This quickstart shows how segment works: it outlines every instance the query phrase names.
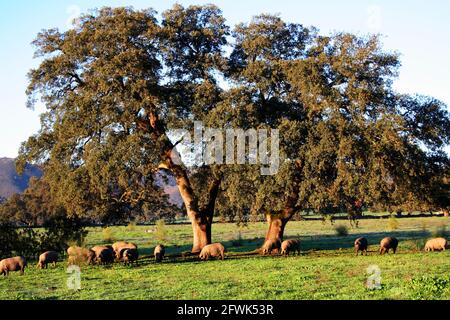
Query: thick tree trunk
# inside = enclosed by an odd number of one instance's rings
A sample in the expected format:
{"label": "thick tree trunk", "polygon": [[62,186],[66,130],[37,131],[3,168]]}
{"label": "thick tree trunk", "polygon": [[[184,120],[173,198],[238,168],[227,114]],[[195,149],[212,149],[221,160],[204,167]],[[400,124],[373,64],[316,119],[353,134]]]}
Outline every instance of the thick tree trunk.
{"label": "thick tree trunk", "polygon": [[212,179],[212,182],[206,192],[208,192],[208,201],[204,207],[200,208],[198,203],[198,199],[190,183],[186,169],[179,163],[180,157],[175,150],[176,145],[172,144],[165,133],[166,131],[164,126],[159,119],[156,113],[150,110],[146,110],[148,117],[148,121],[142,121],[137,124],[143,130],[148,130],[154,136],[155,140],[164,137],[165,144],[166,146],[162,153],[162,162],[158,168],[165,169],[170,171],[174,174],[179,191],[186,208],[188,216],[192,224],[193,236],[193,242],[192,253],[199,253],[203,247],[211,243],[211,230],[216,199],[218,194],[221,181],[221,177]]}
{"label": "thick tree trunk", "polygon": [[[266,212],[266,218],[268,225],[268,230],[265,238],[265,242],[269,240],[282,242],[286,225],[295,213],[300,210],[300,207],[297,205],[299,184],[297,184],[291,194],[287,197],[284,209],[280,211],[276,212]],[[296,163],[298,171],[300,171],[301,165],[298,160]],[[296,179],[298,182],[299,178],[297,175]]]}
{"label": "thick tree trunk", "polygon": [[268,230],[266,234],[265,241],[265,242],[269,241],[275,243],[281,243],[283,239],[284,231],[287,221],[287,220],[280,218],[278,215],[266,214],[266,218],[268,225]]}
{"label": "thick tree trunk", "polygon": [[175,176],[177,185],[181,196],[186,208],[188,216],[192,224],[193,236],[193,242],[192,253],[199,253],[202,249],[205,246],[212,243],[212,232],[211,232],[216,199],[219,192],[221,181],[221,177],[213,178],[207,190],[208,199],[206,204],[200,208],[198,203],[198,199],[195,194],[191,185],[186,171],[182,166],[175,164],[172,160],[173,153],[171,152],[167,154],[164,163],[160,165],[160,168],[169,169]]}
{"label": "thick tree trunk", "polygon": [[175,175],[178,188],[186,208],[188,216],[192,224],[193,236],[193,242],[192,253],[199,253],[203,247],[211,243],[212,239],[211,232],[215,201],[217,196],[220,183],[220,180],[214,180],[208,190],[209,200],[208,204],[203,208],[199,208],[197,198],[190,184],[189,180],[185,171],[173,166],[172,171]]}
{"label": "thick tree trunk", "polygon": [[211,235],[212,221],[207,221],[211,219],[201,219],[200,221],[194,218],[194,214],[193,213],[189,215],[191,221],[193,232],[193,245],[191,251],[193,253],[199,253],[205,245],[211,244],[212,239]]}
{"label": "thick tree trunk", "polygon": [[186,208],[188,216],[191,222],[193,231],[193,243],[192,252],[195,253],[201,250],[204,246],[210,243],[210,236],[208,240],[207,232],[211,233],[211,226],[205,216],[201,214],[200,209],[199,211],[197,200],[194,193],[189,180],[187,176],[186,172],[179,167],[172,164],[170,168],[176,177],[176,182],[181,196]]}
{"label": "thick tree trunk", "polygon": [[215,203],[219,192],[221,181],[221,177],[217,178],[214,178],[210,184],[207,191],[209,197],[207,202],[199,211],[199,215],[193,212],[189,215],[192,223],[194,237],[193,242],[193,247],[191,251],[194,253],[200,252],[203,247],[207,245],[212,243],[212,226],[215,207]]}
{"label": "thick tree trunk", "polygon": [[213,179],[207,191],[208,193],[208,201],[203,208],[199,208],[197,198],[191,186],[186,172],[178,167],[172,165],[172,171],[176,176],[177,185],[186,208],[188,216],[191,222],[193,230],[193,242],[192,253],[199,253],[202,249],[205,246],[212,243],[212,233],[211,233],[215,203],[219,190],[221,179]]}
{"label": "thick tree trunk", "polygon": [[[284,232],[286,224],[290,220],[295,211],[286,209],[282,211],[277,213],[267,213],[266,218],[268,225],[268,230],[266,234],[265,240],[262,248],[258,249],[259,253],[265,254],[264,249],[266,242],[279,243],[280,245],[283,240]],[[277,253],[277,248],[272,247],[272,252]],[[278,251],[281,250],[279,247]]]}
{"label": "thick tree trunk", "polygon": [[282,241],[283,239],[285,227],[287,223],[291,218],[294,212],[291,210],[285,210],[279,213],[267,213],[266,218],[268,225],[268,230],[266,234],[265,241],[272,240],[277,240]]}

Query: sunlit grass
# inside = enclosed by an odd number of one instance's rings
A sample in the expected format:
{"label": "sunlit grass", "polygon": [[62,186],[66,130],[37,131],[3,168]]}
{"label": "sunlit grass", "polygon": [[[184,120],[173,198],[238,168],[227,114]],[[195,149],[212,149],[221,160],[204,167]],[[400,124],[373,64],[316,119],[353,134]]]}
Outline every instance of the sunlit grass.
{"label": "sunlit grass", "polygon": [[[121,265],[84,267],[81,271],[81,291],[72,291],[67,288],[66,262],[59,262],[56,268],[37,270],[32,262],[23,277],[15,272],[7,278],[0,278],[0,299],[200,299],[450,299],[450,252],[423,253],[423,242],[430,234],[429,230],[450,223],[450,219],[434,217],[398,219],[398,229],[391,232],[386,231],[386,219],[361,220],[358,228],[349,228],[349,236],[336,236],[333,227],[320,221],[289,222],[286,231],[286,237],[299,237],[302,242],[302,255],[293,257],[275,257],[244,256],[239,253],[252,251],[261,245],[267,225],[263,223],[252,223],[242,229],[233,224],[214,224],[213,229],[214,240],[224,243],[229,252],[225,261],[212,261],[202,262],[192,257],[184,259],[173,255],[190,249],[192,228],[188,225],[166,225],[166,236],[169,256],[162,264],[156,264],[150,256],[155,245],[160,241],[154,226],[112,227],[115,239],[136,242],[144,259],[136,266],[125,266]],[[379,240],[388,234],[395,235],[400,241],[397,255],[377,255]],[[369,265],[378,265],[381,271],[381,290],[370,290],[366,288],[367,275],[366,270]],[[363,234],[369,241],[369,256],[355,256],[352,247],[354,239]],[[91,228],[86,241],[88,246],[105,243],[101,228]],[[236,241],[239,230],[241,239]]]}

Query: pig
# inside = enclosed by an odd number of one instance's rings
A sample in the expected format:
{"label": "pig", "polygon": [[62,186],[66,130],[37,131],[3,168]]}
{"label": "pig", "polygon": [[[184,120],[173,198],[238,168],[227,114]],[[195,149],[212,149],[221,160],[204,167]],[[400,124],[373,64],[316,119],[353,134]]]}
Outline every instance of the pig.
{"label": "pig", "polygon": [[163,260],[165,253],[165,246],[160,244],[154,250],[154,255],[156,262],[161,262]]}
{"label": "pig", "polygon": [[289,239],[291,240],[286,240],[282,242],[281,247],[281,254],[284,255],[289,255],[290,252],[293,252],[295,254],[296,251],[298,255],[299,253],[300,255],[300,242],[299,240]]}
{"label": "pig", "polygon": [[367,239],[363,237],[362,237],[355,239],[354,246],[356,255],[358,255],[358,252],[361,251],[361,255],[363,255],[365,253],[367,256],[368,243]]}
{"label": "pig", "polygon": [[392,250],[395,255],[398,245],[398,240],[394,237],[386,237],[380,241],[380,248],[379,250],[380,254],[388,253],[391,248]]}
{"label": "pig", "polygon": [[125,265],[130,264],[137,261],[139,256],[138,250],[136,249],[131,248],[129,249],[125,249],[123,252],[122,261],[123,261]]}
{"label": "pig", "polygon": [[125,246],[127,246],[128,242],[123,241],[119,241],[112,244],[113,251],[114,251],[116,256],[117,256],[117,252],[120,251],[119,248]]}
{"label": "pig", "polygon": [[425,251],[429,252],[430,251],[445,251],[446,248],[448,248],[448,243],[446,239],[441,237],[437,238],[430,239],[426,242],[425,247]]}
{"label": "pig", "polygon": [[104,264],[113,263],[114,261],[114,252],[112,248],[107,246],[95,246],[90,249],[94,252],[95,252],[95,261],[99,264]]}
{"label": "pig", "polygon": [[116,260],[119,261],[123,258],[123,251],[126,249],[138,249],[136,244],[123,241],[121,241],[114,243],[112,246],[113,252],[114,250]]}
{"label": "pig", "polygon": [[44,268],[47,269],[49,263],[53,263],[54,266],[56,266],[56,263],[58,259],[58,253],[55,251],[49,251],[42,253],[39,257],[39,262],[38,260],[37,268],[44,269]]}
{"label": "pig", "polygon": [[223,245],[219,243],[213,243],[215,244],[206,245],[201,251],[199,257],[202,260],[207,260],[211,257],[219,258],[224,261],[224,255],[225,249]]}
{"label": "pig", "polygon": [[18,257],[8,258],[4,259],[0,261],[0,274],[5,275],[3,276],[8,276],[10,271],[20,271],[21,276],[22,274],[23,276],[25,268],[27,265],[26,259],[22,256],[16,256]]}

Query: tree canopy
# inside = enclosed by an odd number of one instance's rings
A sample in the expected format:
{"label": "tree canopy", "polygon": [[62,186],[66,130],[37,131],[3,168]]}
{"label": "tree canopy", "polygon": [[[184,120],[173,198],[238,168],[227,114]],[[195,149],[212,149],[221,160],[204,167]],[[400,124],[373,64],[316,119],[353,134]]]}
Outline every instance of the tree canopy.
{"label": "tree canopy", "polygon": [[[211,226],[214,211],[243,218],[252,212],[266,214],[270,223],[268,237],[282,238],[285,224],[295,212],[310,208],[322,212],[334,207],[343,207],[350,212],[361,205],[383,208],[437,203],[432,194],[449,168],[449,156],[442,150],[450,141],[450,117],[446,105],[434,98],[397,94],[392,87],[400,65],[398,54],[384,51],[377,36],[362,37],[347,33],[321,35],[317,29],[283,21],[279,16],[263,14],[230,30],[219,8],[213,5],[183,7],[177,4],[158,17],[155,11],[126,8],[103,8],[82,16],[77,26],[65,32],[53,29],[40,32],[35,42],[36,54],[42,61],[39,67],[30,71],[28,93],[30,108],[40,98],[47,110],[41,115],[41,130],[21,146],[18,168],[29,162],[40,163],[45,169],[44,178],[54,199],[70,213],[78,215],[109,215],[113,218],[136,210],[160,208],[167,202],[167,196],[154,180],[158,170],[167,170],[174,176],[193,227],[193,252],[211,242]],[[178,143],[170,136],[171,129],[186,128],[191,131],[195,120],[213,128],[278,129],[280,133],[280,165],[277,175],[261,176],[258,165],[181,164],[174,160]]]}

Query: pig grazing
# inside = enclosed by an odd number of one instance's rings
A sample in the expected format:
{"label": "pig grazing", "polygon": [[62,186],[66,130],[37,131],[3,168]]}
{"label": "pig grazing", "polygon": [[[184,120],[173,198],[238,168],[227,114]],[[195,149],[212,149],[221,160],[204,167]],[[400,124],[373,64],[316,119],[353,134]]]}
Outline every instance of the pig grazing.
{"label": "pig grazing", "polygon": [[122,241],[118,241],[120,242],[115,242],[112,246],[114,253],[115,251],[116,258],[120,259],[120,255],[118,258],[117,253],[120,252],[120,248],[125,246],[125,248],[128,244],[128,242]]}
{"label": "pig grazing", "polygon": [[365,253],[367,256],[368,243],[367,239],[363,237],[362,237],[355,239],[354,246],[356,255],[358,255],[358,252],[361,251],[361,255],[363,255]]}
{"label": "pig grazing", "polygon": [[132,243],[129,243],[124,241],[120,241],[115,243],[112,245],[113,252],[114,250],[116,260],[120,261],[123,257],[123,251],[126,249],[136,249],[137,251],[137,245]]}
{"label": "pig grazing", "polygon": [[156,262],[161,262],[163,260],[165,253],[165,246],[160,244],[154,250],[154,255]]}
{"label": "pig grazing", "polygon": [[429,252],[430,251],[445,251],[446,248],[448,248],[448,243],[446,239],[441,237],[437,238],[434,238],[427,241],[425,247],[425,251]]}
{"label": "pig grazing", "polygon": [[395,255],[398,245],[398,240],[394,237],[387,237],[383,239],[382,239],[380,243],[380,248],[379,250],[380,254],[388,253],[391,248],[393,252]]}
{"label": "pig grazing", "polygon": [[41,269],[47,269],[49,263],[53,263],[54,266],[56,266],[56,263],[58,259],[58,253],[54,251],[48,251],[43,253],[39,256],[39,260],[37,266],[37,267]]}
{"label": "pig grazing", "polygon": [[96,253],[95,254],[95,261],[99,264],[104,264],[113,263],[114,261],[114,252],[112,248],[107,246],[94,246],[91,250]]}
{"label": "pig grazing", "polygon": [[68,263],[69,265],[73,264],[78,265],[82,263],[86,263],[90,264],[94,263],[96,256],[95,252],[89,249],[84,248],[76,246],[72,246],[67,249],[68,259]]}
{"label": "pig grazing", "polygon": [[219,243],[213,243],[215,244],[206,245],[201,251],[199,257],[203,260],[207,260],[211,257],[219,258],[224,261],[224,255],[225,249],[223,245]]}
{"label": "pig grazing", "polygon": [[10,271],[20,271],[21,276],[22,274],[23,276],[25,268],[27,265],[27,263],[24,257],[20,256],[17,257],[9,258],[1,260],[0,263],[0,274],[5,275],[3,276],[8,276]]}
{"label": "pig grazing", "polygon": [[122,261],[123,261],[125,265],[130,264],[138,260],[139,254],[137,249],[130,248],[132,249],[125,249],[123,252]]}
{"label": "pig grazing", "polygon": [[272,250],[277,250],[279,253],[281,245],[281,241],[278,239],[276,240],[267,240],[264,244],[262,248],[262,252],[264,255],[271,254]]}
{"label": "pig grazing", "polygon": [[105,247],[106,247],[115,254],[115,252],[112,246],[113,245],[105,245]]}
{"label": "pig grazing", "polygon": [[286,240],[282,242],[281,247],[281,254],[284,255],[289,255],[290,252],[293,252],[295,254],[296,251],[298,255],[299,253],[300,255],[300,242],[299,240],[289,239],[291,240]]}

